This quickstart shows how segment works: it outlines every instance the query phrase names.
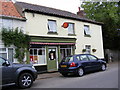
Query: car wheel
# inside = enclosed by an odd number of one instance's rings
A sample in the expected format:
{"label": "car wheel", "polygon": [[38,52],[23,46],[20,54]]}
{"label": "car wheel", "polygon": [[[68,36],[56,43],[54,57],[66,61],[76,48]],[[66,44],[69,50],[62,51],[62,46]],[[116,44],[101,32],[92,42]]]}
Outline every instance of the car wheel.
{"label": "car wheel", "polygon": [[78,71],[78,76],[80,76],[80,77],[84,75],[84,71],[83,68],[79,68]]}
{"label": "car wheel", "polygon": [[66,77],[69,75],[66,73],[62,73],[63,76]]}
{"label": "car wheel", "polygon": [[21,88],[27,88],[31,87],[31,86],[33,82],[33,78],[31,74],[29,73],[25,73],[21,74],[18,80],[18,86]]}
{"label": "car wheel", "polygon": [[106,69],[106,65],[104,64],[103,63],[101,67],[102,71],[105,71]]}

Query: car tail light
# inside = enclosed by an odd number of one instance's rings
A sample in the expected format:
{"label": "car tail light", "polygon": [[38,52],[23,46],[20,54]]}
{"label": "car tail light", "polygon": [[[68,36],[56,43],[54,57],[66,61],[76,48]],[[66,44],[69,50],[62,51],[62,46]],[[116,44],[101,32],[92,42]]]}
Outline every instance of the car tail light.
{"label": "car tail light", "polygon": [[75,61],[74,63],[73,61],[70,65],[70,67],[76,67]]}

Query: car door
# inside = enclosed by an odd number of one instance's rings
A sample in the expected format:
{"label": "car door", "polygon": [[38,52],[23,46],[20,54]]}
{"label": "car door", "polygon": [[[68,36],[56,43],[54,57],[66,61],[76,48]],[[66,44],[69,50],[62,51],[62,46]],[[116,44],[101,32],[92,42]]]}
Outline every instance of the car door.
{"label": "car door", "polygon": [[92,55],[87,55],[91,63],[91,66],[92,70],[98,70],[100,66],[100,61],[99,63],[98,58]]}
{"label": "car door", "polygon": [[91,71],[92,67],[91,68],[91,63],[88,58],[87,55],[80,55],[80,62],[84,68],[86,72]]}
{"label": "car door", "polygon": [[[6,63],[6,60],[2,58],[0,58],[1,65],[2,71],[2,84],[6,84],[14,82],[13,81],[13,79],[14,75],[12,74],[14,74],[13,71],[12,67],[13,66],[9,65],[4,64]],[[9,62],[8,61],[8,63],[9,63]]]}

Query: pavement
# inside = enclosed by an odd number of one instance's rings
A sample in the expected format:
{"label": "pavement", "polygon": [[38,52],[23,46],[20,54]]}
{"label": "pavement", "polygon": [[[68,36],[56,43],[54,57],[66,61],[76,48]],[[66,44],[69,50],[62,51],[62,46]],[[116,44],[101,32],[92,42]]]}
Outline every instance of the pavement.
{"label": "pavement", "polygon": [[[56,77],[60,76],[61,74],[58,72],[52,71],[54,72],[49,72],[38,74],[38,76],[37,80],[42,79],[44,79]],[[115,64],[119,62],[111,62],[107,64],[108,68],[112,65],[112,66],[115,65],[117,65]]]}
{"label": "pavement", "polygon": [[38,76],[37,80],[42,79],[44,79],[56,77],[60,76],[60,73],[58,72],[48,72],[46,73],[38,74]]}

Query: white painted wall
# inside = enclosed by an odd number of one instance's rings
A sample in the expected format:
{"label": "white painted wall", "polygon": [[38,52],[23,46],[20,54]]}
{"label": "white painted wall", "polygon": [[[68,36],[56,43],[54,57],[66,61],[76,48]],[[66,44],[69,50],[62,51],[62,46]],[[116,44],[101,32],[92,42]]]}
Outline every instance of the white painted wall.
{"label": "white painted wall", "polygon": [[[1,29],[4,28],[10,28],[10,29],[14,28],[14,29],[18,27],[19,27],[19,29],[23,30],[24,34],[25,32],[26,34],[25,27],[26,22],[24,21],[12,19],[6,19],[0,18],[0,31],[1,33]],[[0,39],[0,48],[16,48],[13,46],[9,47],[5,47],[4,44],[1,39],[2,37]],[[13,63],[14,61],[14,63],[18,63],[17,59],[14,59]],[[8,55],[7,58],[8,60]],[[8,51],[7,52],[8,54]],[[14,51],[14,53],[15,53],[15,52]]]}
{"label": "white painted wall", "polygon": [[[64,22],[73,22],[73,20],[65,19],[56,17],[43,15],[37,14],[36,13],[34,18],[33,15],[30,13],[26,13],[26,19],[27,17],[26,26],[26,31],[30,34],[28,35],[43,36],[47,36],[62,37],[67,37],[74,38],[77,36],[68,36],[68,32],[67,29],[63,28],[62,25]],[[52,35],[46,33],[48,33],[48,29],[47,22],[48,24],[48,19],[52,20],[56,20],[57,26],[57,31],[58,35]]]}
{"label": "white painted wall", "polygon": [[[97,25],[88,23],[80,22],[79,25],[75,25],[77,26],[75,27],[80,29],[76,29],[77,41],[76,48],[76,52],[75,50],[76,54],[82,53],[82,49],[85,49],[85,45],[91,45],[91,54],[98,56],[100,58],[104,58],[103,43],[102,34],[102,30],[100,25]],[[84,25],[89,25],[90,27],[91,37],[85,37],[84,34]],[[97,51],[93,53],[92,50],[92,49],[96,49]]]}
{"label": "white painted wall", "polygon": [[25,29],[25,23],[26,25],[25,21],[18,20],[12,19],[8,19],[0,18],[0,30],[2,27],[7,28],[12,28],[16,29],[14,28],[19,27],[19,29],[24,30],[22,31],[26,32]]}
{"label": "white painted wall", "polygon": [[[29,35],[41,36],[58,37],[64,37],[73,38],[77,38],[76,44],[76,48],[75,53],[78,54],[82,53],[82,49],[86,46],[84,45],[91,45],[91,49],[97,49],[97,50],[94,54],[91,50],[91,54],[93,54],[99,57],[99,58],[103,58],[104,56],[103,50],[103,46],[102,33],[101,26],[99,25],[88,23],[83,22],[69,19],[62,18],[51,16],[43,15],[39,14],[35,14],[34,18],[33,15],[30,13],[25,13],[26,19],[27,17],[26,27],[26,31],[27,31]],[[47,34],[48,32],[48,26],[47,28],[48,19],[55,20],[56,20],[57,24],[57,29],[58,35],[53,35]],[[68,36],[68,32],[66,28],[61,27],[64,22],[70,22],[75,24],[75,32],[76,36]],[[84,25],[89,25],[90,27],[91,37],[85,37],[84,34]]]}

